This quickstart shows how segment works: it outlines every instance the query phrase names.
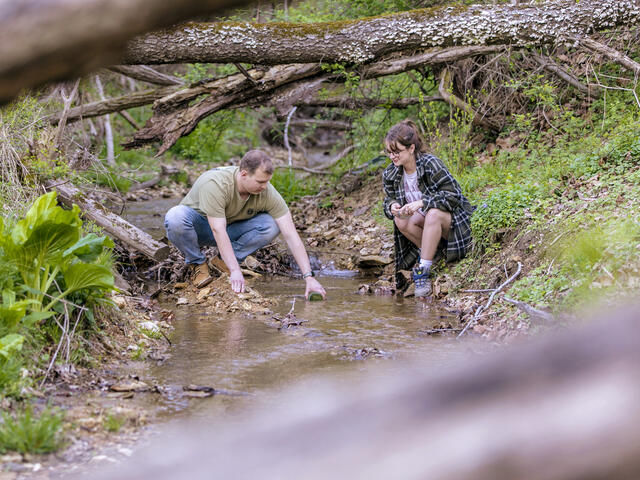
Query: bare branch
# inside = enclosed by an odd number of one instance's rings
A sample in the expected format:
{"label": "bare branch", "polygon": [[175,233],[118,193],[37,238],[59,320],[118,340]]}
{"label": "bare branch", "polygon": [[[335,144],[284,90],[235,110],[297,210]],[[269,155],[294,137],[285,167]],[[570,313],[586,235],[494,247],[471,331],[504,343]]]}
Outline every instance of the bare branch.
{"label": "bare branch", "polygon": [[473,123],[489,130],[499,131],[501,127],[488,119],[483,117],[479,114],[467,103],[453,94],[451,90],[452,86],[452,82],[451,75],[448,68],[442,70],[438,89],[440,94],[444,99],[444,101],[455,107],[468,113],[471,117]]}
{"label": "bare branch", "polygon": [[[421,99],[416,97],[403,98],[394,100],[390,99],[374,98],[357,98],[346,96],[322,98],[308,98],[300,100],[294,103],[299,106],[305,105],[308,106],[319,106],[333,108],[339,108],[355,110],[358,109],[369,109],[379,107],[403,109],[413,105],[419,104]],[[436,101],[444,101],[444,98],[438,95],[425,97],[421,100],[426,103]]]}
{"label": "bare branch", "polygon": [[554,74],[559,78],[571,85],[581,92],[587,95],[596,96],[600,96],[600,90],[597,85],[592,85],[588,86],[583,84],[578,78],[560,66],[550,58],[541,56],[531,52],[531,57],[546,70]]}
{"label": "bare branch", "polygon": [[624,67],[634,72],[636,76],[640,75],[640,64],[624,54],[608,46],[587,37],[569,36],[569,38],[582,45],[590,50],[601,54]]}
{"label": "bare branch", "polygon": [[146,65],[133,66],[127,65],[117,65],[115,66],[109,67],[109,70],[122,74],[131,78],[153,84],[165,86],[176,85],[182,85],[185,83],[177,77],[159,72]]}

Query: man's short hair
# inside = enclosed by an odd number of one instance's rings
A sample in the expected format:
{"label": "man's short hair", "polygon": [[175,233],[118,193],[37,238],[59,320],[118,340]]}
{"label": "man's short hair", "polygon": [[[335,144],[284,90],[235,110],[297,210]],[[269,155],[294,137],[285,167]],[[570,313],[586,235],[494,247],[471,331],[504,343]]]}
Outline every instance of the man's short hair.
{"label": "man's short hair", "polygon": [[240,170],[246,170],[251,175],[253,175],[259,167],[267,174],[273,174],[274,168],[270,157],[262,150],[255,149],[247,152],[242,159],[239,166]]}

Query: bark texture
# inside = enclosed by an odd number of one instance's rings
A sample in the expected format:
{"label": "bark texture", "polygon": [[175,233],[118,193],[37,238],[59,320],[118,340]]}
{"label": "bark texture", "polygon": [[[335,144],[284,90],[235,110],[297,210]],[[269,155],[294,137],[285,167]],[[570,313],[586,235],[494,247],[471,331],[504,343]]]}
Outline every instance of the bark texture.
{"label": "bark texture", "polygon": [[127,40],[156,28],[162,28],[207,12],[212,12],[243,3],[238,0],[7,0],[0,3],[0,104],[8,101],[25,88],[30,88],[51,81],[78,77],[99,67],[119,63]]}
{"label": "bark texture", "polygon": [[200,23],[192,23],[139,37],[129,42],[124,61],[133,64],[188,63],[196,62],[223,63],[237,62],[267,64],[322,62],[340,62],[363,63],[374,60],[388,53],[451,46],[509,44],[516,46],[530,46],[556,43],[559,38],[586,34],[622,25],[636,24],[640,19],[640,6],[638,0],[557,0],[528,4],[475,5],[466,7],[437,7],[351,21],[310,24]]}
{"label": "bark texture", "polygon": [[119,239],[130,251],[142,253],[155,261],[162,261],[168,257],[170,249],[168,245],[155,240],[148,234],[125,220],[121,217],[107,210],[95,200],[88,198],[77,188],[69,184],[58,185],[50,184],[46,188],[57,190],[60,200],[66,205],[71,206],[76,203],[83,212],[84,216],[103,228],[111,237]]}

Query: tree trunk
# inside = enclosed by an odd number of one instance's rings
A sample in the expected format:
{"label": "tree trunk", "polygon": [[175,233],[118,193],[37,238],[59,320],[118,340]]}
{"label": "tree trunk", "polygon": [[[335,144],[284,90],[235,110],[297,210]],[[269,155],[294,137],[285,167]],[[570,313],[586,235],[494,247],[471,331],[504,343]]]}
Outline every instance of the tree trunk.
{"label": "tree trunk", "polygon": [[112,237],[119,239],[130,251],[142,253],[153,260],[161,261],[167,258],[170,250],[169,246],[153,239],[150,235],[131,224],[119,216],[107,210],[99,203],[87,197],[75,187],[69,184],[55,184],[50,182],[46,188],[57,190],[59,199],[65,204],[69,206],[76,204],[80,207],[85,217],[91,220],[101,227]]}
{"label": "tree trunk", "polygon": [[516,46],[528,46],[553,44],[565,34],[578,35],[612,28],[618,25],[634,25],[640,20],[640,11],[637,0],[557,0],[517,6],[506,4],[453,7],[445,6],[349,21],[310,24],[202,23],[192,23],[138,37],[129,42],[124,63],[134,64],[191,63],[196,62],[273,64],[323,62],[366,63],[389,53],[459,45],[510,44]]}
{"label": "tree trunk", "polygon": [[[115,167],[114,142],[113,135],[110,118],[110,114],[104,116],[105,141],[107,152],[107,164],[111,167]],[[95,75],[95,81],[96,85],[101,101],[105,101],[104,91],[102,85],[99,75]]]}
{"label": "tree trunk", "polygon": [[30,88],[47,82],[78,77],[102,66],[120,63],[127,40],[156,28],[169,26],[203,13],[209,13],[242,3],[238,0],[32,0],[6,0],[0,3],[0,103],[5,103],[25,88]]}

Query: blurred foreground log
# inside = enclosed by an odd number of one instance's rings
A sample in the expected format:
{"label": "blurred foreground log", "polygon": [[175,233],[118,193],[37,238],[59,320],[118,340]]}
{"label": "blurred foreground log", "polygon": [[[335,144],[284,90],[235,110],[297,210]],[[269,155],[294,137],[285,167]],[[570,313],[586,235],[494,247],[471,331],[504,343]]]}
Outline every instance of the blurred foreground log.
{"label": "blurred foreground log", "polygon": [[236,418],[227,425],[186,425],[161,436],[127,465],[96,477],[100,479],[179,478],[201,479],[218,478],[251,479],[325,479],[329,478],[497,480],[528,479],[640,479],[640,307],[602,314],[600,321],[566,330],[483,358],[475,358],[446,371],[429,372],[420,361],[406,366],[405,374],[380,379],[380,375],[360,381],[318,384],[314,391],[301,391],[277,402],[281,408],[250,415],[243,413],[243,424]]}
{"label": "blurred foreground log", "polygon": [[93,199],[87,198],[85,194],[75,187],[69,184],[57,184],[50,183],[46,188],[57,190],[59,201],[69,206],[76,204],[82,209],[83,216],[91,220],[104,229],[110,236],[119,239],[130,251],[142,253],[155,261],[162,261],[168,257],[170,249],[168,245],[154,240],[151,236],[104,207]]}
{"label": "blurred foreground log", "polygon": [[204,13],[211,13],[232,6],[242,4],[240,0],[6,0],[0,3],[0,104],[12,99],[20,90],[40,85],[46,82],[70,78],[76,78],[99,67],[120,63],[128,39],[156,28],[168,26]]}

